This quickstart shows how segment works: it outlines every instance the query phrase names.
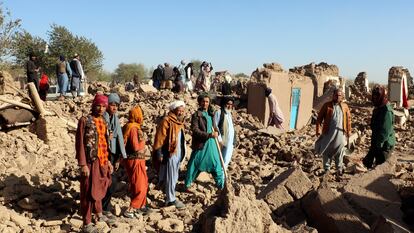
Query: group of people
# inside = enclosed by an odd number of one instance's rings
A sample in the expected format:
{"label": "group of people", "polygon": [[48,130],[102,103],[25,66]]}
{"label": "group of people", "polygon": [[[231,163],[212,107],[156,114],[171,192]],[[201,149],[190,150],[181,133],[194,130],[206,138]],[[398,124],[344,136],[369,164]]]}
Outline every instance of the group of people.
{"label": "group of people", "polygon": [[[146,204],[148,187],[148,181],[146,163],[146,139],[142,129],[144,122],[142,109],[138,106],[133,107],[129,112],[128,121],[122,128],[117,114],[117,109],[120,103],[120,98],[116,93],[112,93],[108,96],[98,94],[94,97],[90,114],[82,117],[79,121],[76,136],[76,157],[80,168],[81,196],[81,210],[85,232],[95,232],[96,228],[92,223],[92,213],[95,213],[95,221],[104,221],[110,224],[115,222],[114,216],[110,211],[110,202],[114,189],[114,185],[118,182],[114,174],[120,167],[124,168],[128,176],[130,204],[127,210],[122,214],[130,219],[151,212]],[[198,97],[199,108],[192,116],[191,120],[192,142],[192,152],[187,166],[185,186],[188,190],[195,179],[201,172],[207,172],[213,175],[216,185],[220,189],[224,188],[225,178],[224,171],[230,163],[236,136],[231,115],[234,101],[230,98],[223,99],[221,109],[213,113],[210,103],[210,99],[208,95],[203,94]],[[165,194],[165,205],[180,208],[186,207],[184,203],[177,199],[175,189],[178,181],[180,164],[187,154],[184,126],[186,104],[182,101],[178,100],[170,104],[168,114],[158,123],[152,150],[152,164],[158,175],[159,179],[158,187],[162,189]]]}
{"label": "group of people", "polygon": [[[343,159],[345,152],[345,147],[349,142],[349,138],[351,134],[351,114],[348,105],[343,101],[344,95],[341,89],[335,89],[332,100],[324,104],[318,114],[316,125],[316,135],[319,137],[315,144],[315,152],[322,155],[324,172],[327,173],[330,169],[331,164],[334,159],[338,176],[342,175],[344,171]],[[394,116],[393,109],[387,98],[387,90],[383,87],[378,85],[373,88],[371,99],[374,109],[372,114],[370,126],[372,131],[371,142],[369,150],[363,161],[364,166],[368,168],[372,168],[374,164],[376,165],[384,163],[390,156],[396,142],[394,128]]]}
{"label": "group of people", "polygon": [[212,72],[213,68],[211,63],[204,61],[200,66],[200,72],[197,79],[195,76],[194,69],[194,64],[190,62],[187,64],[183,59],[178,66],[173,67],[168,63],[164,63],[164,66],[160,64],[153,72],[152,76],[152,80],[153,86],[157,89],[163,89],[170,90],[174,92],[180,92],[199,91],[208,92],[211,87]]}
{"label": "group of people", "polygon": [[[79,54],[75,54],[70,62],[66,61],[65,57],[62,55],[60,56],[55,68],[58,86],[60,95],[59,100],[63,100],[66,93],[71,92],[74,97],[79,96],[82,89],[82,84],[86,77],[84,73]],[[29,54],[29,59],[26,64],[26,68],[27,80],[28,83],[32,82],[35,86],[41,98],[41,99],[45,100],[49,87],[49,79],[47,75],[43,72],[37,61],[37,56],[33,53]]]}
{"label": "group of people", "polygon": [[82,89],[82,82],[84,82],[86,77],[81,63],[79,54],[74,54],[73,58],[70,62],[66,61],[66,57],[60,54],[59,59],[56,65],[56,73],[60,95],[59,100],[64,100],[66,92],[71,92],[74,97],[79,96]]}

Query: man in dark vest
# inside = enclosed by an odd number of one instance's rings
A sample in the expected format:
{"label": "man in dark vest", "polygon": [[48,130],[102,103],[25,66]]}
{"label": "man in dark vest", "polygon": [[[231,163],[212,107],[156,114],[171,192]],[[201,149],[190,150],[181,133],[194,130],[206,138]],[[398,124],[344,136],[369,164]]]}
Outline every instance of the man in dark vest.
{"label": "man in dark vest", "polygon": [[79,96],[82,89],[82,82],[85,78],[85,76],[82,65],[79,59],[79,55],[75,53],[74,57],[70,63],[70,67],[72,71],[71,90],[72,94],[74,97]]}

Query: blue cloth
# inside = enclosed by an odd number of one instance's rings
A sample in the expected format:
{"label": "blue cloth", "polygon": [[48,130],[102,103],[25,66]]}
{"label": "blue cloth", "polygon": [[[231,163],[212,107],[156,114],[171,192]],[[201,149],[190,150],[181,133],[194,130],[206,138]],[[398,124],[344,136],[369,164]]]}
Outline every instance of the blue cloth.
{"label": "blue cloth", "polygon": [[178,136],[177,139],[177,149],[175,154],[171,155],[171,157],[169,157],[167,162],[161,164],[159,178],[160,176],[160,183],[164,183],[165,187],[164,191],[166,195],[166,203],[173,202],[176,200],[175,190],[177,182],[178,182],[179,175],[179,171],[180,163],[183,157],[185,157],[185,151],[182,153],[181,143],[183,139],[184,136],[182,131],[180,131]]}
{"label": "blue cloth", "polygon": [[65,73],[61,74],[59,74],[58,77],[58,82],[59,92],[61,95],[65,95],[68,90],[69,80],[68,75]]}
{"label": "blue cloth", "polygon": [[111,93],[108,97],[108,103],[113,103],[120,104],[120,98],[118,94],[116,93]]}
{"label": "blue cloth", "polygon": [[[234,146],[234,136],[235,132],[232,118],[231,114],[228,113],[224,115],[224,121],[223,125],[226,124],[227,126],[227,130],[223,133],[227,135],[220,135],[220,138],[223,144],[222,152],[225,168],[227,168],[231,160],[233,152]],[[221,111],[223,110],[217,110],[215,114],[215,122],[218,123],[220,119]]]}
{"label": "blue cloth", "polygon": [[109,145],[111,153],[114,155],[121,155],[125,159],[127,158],[124,144],[124,140],[123,135],[118,116],[116,113],[111,116],[106,112],[104,114],[104,118],[108,125],[108,130],[112,132],[112,138]]}
{"label": "blue cloth", "polygon": [[[209,138],[205,143],[203,148],[199,150],[193,150],[189,161],[187,165],[187,170],[185,182],[185,185],[188,189],[192,183],[198,176],[202,171],[212,174],[213,177],[218,188],[221,189],[224,187],[224,172],[220,160],[219,156],[219,152],[214,138]],[[203,116],[207,121],[207,133],[211,133],[213,128],[213,121],[211,116],[204,110]]]}

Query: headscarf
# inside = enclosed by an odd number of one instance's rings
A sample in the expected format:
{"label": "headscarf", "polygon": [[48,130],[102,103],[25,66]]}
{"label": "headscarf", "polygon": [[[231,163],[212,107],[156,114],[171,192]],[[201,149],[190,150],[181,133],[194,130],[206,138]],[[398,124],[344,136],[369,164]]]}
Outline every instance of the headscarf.
{"label": "headscarf", "polygon": [[[387,104],[388,102],[387,93],[386,89],[383,86],[377,85],[373,88],[372,92],[372,96],[371,100],[373,104],[375,107],[379,107]],[[377,96],[378,96],[375,100],[373,97],[374,95]]]}
{"label": "headscarf", "polygon": [[169,106],[169,110],[172,111],[179,107],[185,107],[185,103],[183,101],[179,100],[172,102]]}
{"label": "headscarf", "polygon": [[111,93],[108,97],[108,102],[109,104],[112,103],[120,104],[120,98],[118,94],[116,93]]}
{"label": "headscarf", "polygon": [[98,105],[105,105],[107,108],[108,104],[108,97],[104,95],[100,94],[96,94],[93,101],[92,106],[93,107],[97,106]]}
{"label": "headscarf", "polygon": [[141,129],[141,125],[143,124],[143,116],[141,108],[138,106],[136,106],[129,111],[129,115],[128,122],[124,127],[123,129],[124,143],[126,145],[132,128],[136,128]]}

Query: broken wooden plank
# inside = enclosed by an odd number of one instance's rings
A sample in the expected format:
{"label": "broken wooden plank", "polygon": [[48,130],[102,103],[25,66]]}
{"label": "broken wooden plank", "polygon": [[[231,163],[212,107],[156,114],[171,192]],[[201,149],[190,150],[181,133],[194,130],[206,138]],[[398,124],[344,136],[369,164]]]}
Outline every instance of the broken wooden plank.
{"label": "broken wooden plank", "polygon": [[28,85],[30,91],[30,95],[35,107],[41,116],[45,116],[47,113],[43,105],[43,101],[41,100],[37,90],[33,82],[30,82],[26,85]]}

